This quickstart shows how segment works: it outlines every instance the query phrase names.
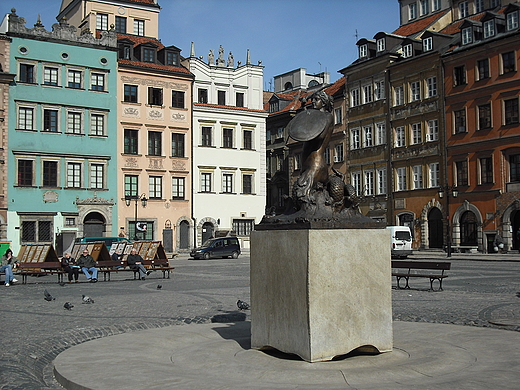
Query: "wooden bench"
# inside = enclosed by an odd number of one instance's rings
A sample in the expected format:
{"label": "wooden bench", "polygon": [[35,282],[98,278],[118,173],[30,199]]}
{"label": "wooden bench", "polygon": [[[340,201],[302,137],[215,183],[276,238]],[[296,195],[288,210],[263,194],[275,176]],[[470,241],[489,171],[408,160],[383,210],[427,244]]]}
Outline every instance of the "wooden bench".
{"label": "wooden bench", "polygon": [[[138,269],[130,268],[125,260],[119,261],[111,260],[109,261],[99,261],[97,267],[99,272],[103,273],[103,281],[110,281],[110,276],[112,272],[134,272],[134,279],[140,279],[139,273]],[[163,275],[163,279],[166,278],[170,279],[170,271],[174,269],[174,267],[171,267],[167,259],[157,259],[153,260],[145,260],[143,266],[149,271],[162,271]]]}
{"label": "wooden bench", "polygon": [[[442,285],[443,278],[449,277],[443,272],[451,269],[451,262],[420,261],[415,261],[393,260],[391,265],[393,270],[391,275],[396,277],[398,289],[404,288],[405,289],[410,289],[409,283],[409,279],[414,277],[427,278],[430,280],[430,290],[434,291],[433,284],[436,279],[439,283],[439,291],[443,290]],[[400,286],[400,280],[404,278],[407,284],[403,287]],[[417,269],[424,272],[416,273]],[[436,271],[434,272],[425,272],[423,271]]]}
{"label": "wooden bench", "polygon": [[21,262],[17,263],[17,268],[12,272],[16,275],[21,275],[23,284],[27,284],[27,276],[40,276],[56,274],[58,278],[58,283],[63,282],[63,275],[67,273],[62,269],[61,262]]}

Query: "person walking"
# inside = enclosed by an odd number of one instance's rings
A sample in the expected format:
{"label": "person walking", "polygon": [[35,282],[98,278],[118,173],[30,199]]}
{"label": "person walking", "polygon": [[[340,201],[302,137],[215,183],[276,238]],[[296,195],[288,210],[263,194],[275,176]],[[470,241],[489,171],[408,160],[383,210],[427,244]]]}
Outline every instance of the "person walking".
{"label": "person walking", "polygon": [[135,269],[139,271],[140,277],[140,279],[145,280],[146,276],[150,274],[150,270],[148,272],[144,266],[144,261],[142,257],[138,254],[135,248],[131,248],[131,252],[127,257],[127,263],[131,269]]}
{"label": "person walking", "polygon": [[5,286],[8,287],[13,283],[16,283],[18,280],[14,278],[13,272],[13,268],[16,268],[18,260],[13,254],[12,250],[9,248],[0,260],[0,272],[5,272]]}
{"label": "person walking", "polygon": [[84,273],[86,277],[89,282],[93,283],[97,282],[97,278],[98,270],[96,267],[96,262],[93,258],[89,253],[87,249],[85,249],[82,254],[77,261],[77,265],[81,267],[82,272]]}
{"label": "person walking", "polygon": [[68,273],[68,278],[69,282],[67,283],[72,283],[73,277],[74,277],[76,283],[78,283],[80,267],[77,265],[75,259],[70,256],[72,255],[68,252],[66,252],[61,261],[62,269]]}

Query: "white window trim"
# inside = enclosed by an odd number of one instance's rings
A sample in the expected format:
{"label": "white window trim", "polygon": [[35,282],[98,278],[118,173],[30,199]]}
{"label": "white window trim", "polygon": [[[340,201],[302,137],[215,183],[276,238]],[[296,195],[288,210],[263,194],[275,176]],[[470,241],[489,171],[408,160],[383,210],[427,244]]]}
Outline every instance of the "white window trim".
{"label": "white window trim", "polygon": [[[93,190],[100,189],[107,189],[107,162],[103,160],[90,160],[88,161],[89,167],[89,171],[88,175],[89,181],[89,188]],[[92,166],[95,165],[101,165],[103,168],[103,180],[102,187],[100,188],[96,187],[92,187]]]}
{"label": "white window trim", "polygon": [[61,171],[61,162],[59,159],[55,159],[46,157],[42,157],[40,162],[41,166],[40,178],[40,182],[43,187],[44,164],[44,162],[55,162],[57,166],[57,187],[60,187]]}
{"label": "white window trim", "polygon": [[[16,105],[16,130],[27,131],[36,131],[37,111],[37,104],[21,102],[17,102]],[[30,129],[25,128],[23,129],[19,127],[20,109],[31,109],[33,114],[32,115],[32,125]]]}
{"label": "white window trim", "polygon": [[[74,159],[66,159],[65,162],[65,188],[69,189],[73,189],[84,188],[84,167],[85,163],[84,160]],[[69,187],[69,181],[68,168],[70,163],[79,164],[80,166],[80,180],[79,187]]]}
{"label": "white window trim", "polygon": [[[66,115],[65,134],[74,135],[84,135],[85,133],[85,113],[83,110],[75,109],[67,109],[66,111]],[[69,114],[73,114],[72,113],[76,114],[80,114],[81,119],[80,124],[80,129],[79,133],[69,131]]]}

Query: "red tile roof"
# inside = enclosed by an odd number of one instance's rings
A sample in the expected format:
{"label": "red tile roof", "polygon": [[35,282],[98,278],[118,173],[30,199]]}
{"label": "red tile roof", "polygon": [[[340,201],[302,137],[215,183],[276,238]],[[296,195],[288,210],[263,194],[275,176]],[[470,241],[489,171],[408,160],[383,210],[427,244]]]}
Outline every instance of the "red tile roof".
{"label": "red tile roof", "polygon": [[434,14],[426,18],[422,19],[416,21],[402,26],[393,32],[393,34],[404,36],[408,36],[416,34],[426,29],[441,17],[445,15],[450,10],[445,10],[445,11]]}
{"label": "red tile roof", "polygon": [[236,110],[241,111],[253,112],[266,113],[266,110],[262,110],[252,109],[244,107],[229,106],[223,105],[210,104],[198,103],[194,103],[194,106],[206,107],[213,108],[220,108]]}
{"label": "red tile roof", "polygon": [[159,64],[144,62],[127,60],[125,59],[119,59],[118,62],[119,64],[124,65],[153,69],[167,71],[172,72],[183,73],[191,76],[191,72],[188,69],[181,67],[170,66]]}
{"label": "red tile roof", "polygon": [[127,2],[137,3],[144,4],[159,5],[153,0],[124,0]]}
{"label": "red tile roof", "polygon": [[144,43],[151,43],[157,46],[158,46],[158,50],[159,50],[165,47],[158,39],[152,38],[133,35],[121,34],[117,34],[117,39],[119,40],[126,39],[131,41],[134,43],[134,47]]}
{"label": "red tile roof", "polygon": [[469,18],[462,19],[452,23],[442,30],[441,29],[441,33],[447,34],[449,35],[453,35],[459,32],[460,32],[460,27],[463,22],[468,19],[478,21],[482,18],[485,13],[481,13],[470,16]]}
{"label": "red tile roof", "polygon": [[325,89],[325,92],[331,96],[332,96],[336,93],[345,85],[346,80],[347,79],[343,76],[330,86]]}

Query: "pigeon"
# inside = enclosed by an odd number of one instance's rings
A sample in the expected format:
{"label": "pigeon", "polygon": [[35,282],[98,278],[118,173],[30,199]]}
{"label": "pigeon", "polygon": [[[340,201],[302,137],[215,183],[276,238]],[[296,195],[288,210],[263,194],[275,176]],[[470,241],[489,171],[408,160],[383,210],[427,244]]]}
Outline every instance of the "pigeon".
{"label": "pigeon", "polygon": [[44,298],[46,301],[50,301],[55,300],[55,296],[54,298],[45,288],[44,293]]}
{"label": "pigeon", "polygon": [[59,282],[59,284],[61,287],[65,286],[65,283],[63,282]]}
{"label": "pigeon", "polygon": [[516,295],[519,299],[520,298],[520,291],[516,293]]}
{"label": "pigeon", "polygon": [[157,287],[158,290],[162,288],[162,285],[160,284],[158,284]]}
{"label": "pigeon", "polygon": [[70,302],[67,302],[64,304],[64,308],[68,310],[70,310],[75,306],[70,303]]}
{"label": "pigeon", "polygon": [[88,296],[82,295],[82,303],[87,304],[95,303],[94,302],[94,300]]}
{"label": "pigeon", "polygon": [[250,307],[251,306],[247,303],[239,299],[237,302],[237,307],[241,310],[248,310]]}

